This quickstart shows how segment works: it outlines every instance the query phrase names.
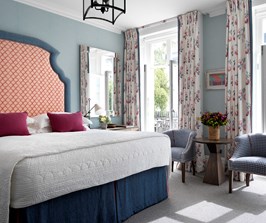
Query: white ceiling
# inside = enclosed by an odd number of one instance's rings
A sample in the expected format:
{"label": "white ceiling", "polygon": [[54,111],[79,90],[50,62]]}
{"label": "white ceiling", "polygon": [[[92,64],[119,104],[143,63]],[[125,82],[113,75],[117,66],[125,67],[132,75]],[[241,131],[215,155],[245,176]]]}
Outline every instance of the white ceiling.
{"label": "white ceiling", "polygon": [[[122,14],[116,21],[115,25],[113,25],[103,21],[90,19],[85,21],[86,23],[115,32],[119,32],[124,31],[130,28],[134,28],[158,22],[167,19],[175,17],[178,15],[183,14],[189,11],[198,10],[204,14],[216,15],[223,14],[225,10],[225,0],[155,0],[126,0],[126,14]],[[70,18],[83,22],[82,18],[83,10],[83,0],[13,0],[15,1],[26,4]],[[92,0],[86,0],[88,3]],[[114,0],[117,1],[122,1],[120,0]]]}

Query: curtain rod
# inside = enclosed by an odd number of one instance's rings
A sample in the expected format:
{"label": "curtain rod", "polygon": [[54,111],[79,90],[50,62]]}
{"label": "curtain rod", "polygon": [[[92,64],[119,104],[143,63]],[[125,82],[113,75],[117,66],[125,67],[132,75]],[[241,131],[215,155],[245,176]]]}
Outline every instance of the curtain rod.
{"label": "curtain rod", "polygon": [[170,18],[156,22],[149,24],[138,27],[137,29],[143,29],[152,27],[165,23],[172,21],[175,21],[173,20],[178,18],[178,16],[176,16],[171,18]]}
{"label": "curtain rod", "polygon": [[185,15],[189,13],[196,12],[200,12],[197,10],[191,10],[193,11],[189,11],[183,14],[181,14],[177,16],[172,17],[164,20],[160,21],[145,25],[139,27],[136,29],[141,29],[153,27],[158,25],[172,21],[174,21],[174,19],[176,19],[180,16]]}

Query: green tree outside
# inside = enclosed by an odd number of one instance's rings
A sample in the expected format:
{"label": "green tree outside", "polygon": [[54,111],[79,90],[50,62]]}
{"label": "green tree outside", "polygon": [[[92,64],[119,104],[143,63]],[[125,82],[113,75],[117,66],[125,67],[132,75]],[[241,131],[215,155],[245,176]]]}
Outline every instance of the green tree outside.
{"label": "green tree outside", "polygon": [[163,68],[159,68],[155,69],[155,78],[154,95],[155,107],[155,111],[158,110],[162,111],[163,112],[165,111],[168,103],[168,98],[169,92],[168,81],[167,76]]}

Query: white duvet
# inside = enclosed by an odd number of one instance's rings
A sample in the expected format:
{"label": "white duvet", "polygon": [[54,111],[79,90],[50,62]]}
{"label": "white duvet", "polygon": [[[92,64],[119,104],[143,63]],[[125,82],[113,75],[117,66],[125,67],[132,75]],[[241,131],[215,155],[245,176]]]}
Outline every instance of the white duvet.
{"label": "white duvet", "polygon": [[75,191],[114,181],[151,168],[168,165],[171,155],[169,137],[163,134],[147,132],[115,131],[92,130],[91,131],[64,133],[47,133],[28,136],[9,136],[0,138],[0,223],[8,223],[9,207],[20,208],[25,207]]}

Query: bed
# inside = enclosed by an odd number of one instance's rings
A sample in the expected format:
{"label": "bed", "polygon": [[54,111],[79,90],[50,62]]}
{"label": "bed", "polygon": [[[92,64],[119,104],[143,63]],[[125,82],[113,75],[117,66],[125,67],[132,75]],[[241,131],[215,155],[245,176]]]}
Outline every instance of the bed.
{"label": "bed", "polygon": [[23,136],[11,135],[0,137],[0,223],[63,222],[122,222],[134,214],[167,198],[168,166],[170,162],[170,141],[167,136],[159,133],[93,130],[69,132],[51,132],[47,115],[50,113],[70,116],[75,114],[70,112],[70,82],[56,64],[56,57],[58,53],[53,47],[38,39],[0,31],[0,112],[6,114],[15,112],[20,113],[27,112],[27,128],[34,122],[34,130],[31,135]]}

